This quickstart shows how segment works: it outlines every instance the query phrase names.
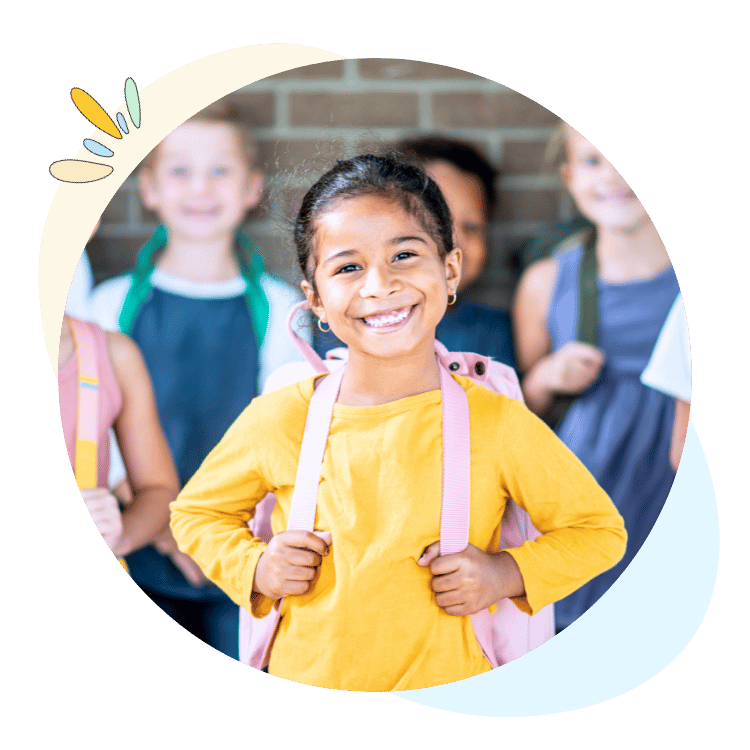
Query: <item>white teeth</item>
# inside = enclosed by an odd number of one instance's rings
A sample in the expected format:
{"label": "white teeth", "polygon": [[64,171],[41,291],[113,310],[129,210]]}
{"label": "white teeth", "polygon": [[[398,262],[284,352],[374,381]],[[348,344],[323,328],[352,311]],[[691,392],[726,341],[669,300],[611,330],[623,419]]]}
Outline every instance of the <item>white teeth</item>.
{"label": "white teeth", "polygon": [[411,311],[411,307],[407,307],[405,308],[380,315],[371,316],[363,319],[368,326],[375,327],[383,327],[395,325],[406,319]]}

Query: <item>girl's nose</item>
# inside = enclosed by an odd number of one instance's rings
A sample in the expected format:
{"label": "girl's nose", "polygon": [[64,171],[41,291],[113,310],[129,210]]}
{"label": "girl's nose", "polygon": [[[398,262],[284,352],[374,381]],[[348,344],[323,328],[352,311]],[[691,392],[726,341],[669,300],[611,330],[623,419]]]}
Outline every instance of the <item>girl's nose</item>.
{"label": "girl's nose", "polygon": [[391,271],[388,267],[375,264],[368,269],[364,277],[363,285],[360,290],[361,296],[366,297],[370,296],[375,297],[382,297],[386,296],[399,288],[399,282],[396,274]]}

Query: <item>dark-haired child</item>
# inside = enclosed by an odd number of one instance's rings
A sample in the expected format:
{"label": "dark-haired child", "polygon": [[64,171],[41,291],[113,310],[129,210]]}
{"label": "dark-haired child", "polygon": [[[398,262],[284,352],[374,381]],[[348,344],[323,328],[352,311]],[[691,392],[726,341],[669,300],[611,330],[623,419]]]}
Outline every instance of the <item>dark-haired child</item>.
{"label": "dark-haired child", "polygon": [[[457,289],[457,297],[451,300],[445,315],[437,326],[437,339],[451,351],[475,352],[514,367],[515,361],[510,317],[504,312],[471,302],[461,296],[479,277],[486,263],[488,251],[488,222],[496,202],[495,182],[498,172],[475,147],[465,142],[441,136],[430,136],[402,140],[395,149],[405,159],[421,166],[440,188],[451,213],[455,235],[454,245],[462,250],[461,281]],[[328,350],[342,344],[330,333],[322,334],[316,331],[316,350],[322,355]]]}
{"label": "dark-haired child", "polygon": [[[127,331],[140,346],[152,378],[160,416],[183,486],[244,408],[258,394],[266,376],[280,365],[300,358],[285,332],[285,317],[290,306],[301,297],[293,289],[264,270],[260,252],[239,228],[247,212],[260,202],[264,180],[249,127],[225,100],[206,108],[172,132],[151,153],[139,168],[138,179],[144,205],[158,214],[162,224],[141,252],[134,271],[100,285],[93,294],[94,317],[105,329]],[[160,554],[175,544],[168,538],[127,558],[133,579],[171,616],[196,635],[230,656],[237,656],[237,609],[219,589],[203,580],[174,554]]]}
{"label": "dark-haired child", "polygon": [[[318,492],[316,527],[325,537],[305,531],[285,531],[308,407],[321,375],[256,398],[238,419],[172,505],[172,529],[177,542],[232,599],[258,616],[268,613],[276,600],[286,596],[268,667],[271,674],[322,687],[376,691],[420,688],[470,677],[490,670],[467,616],[509,596],[521,610],[532,614],[614,564],[624,552],[625,536],[621,518],[594,479],[551,431],[521,404],[462,377],[453,376],[467,395],[471,429],[471,511],[468,548],[457,555],[436,556],[440,528],[442,461],[442,416],[439,368],[434,349],[436,328],[460,282],[462,252],[455,247],[450,213],[437,185],[420,168],[388,158],[367,155],[339,163],[312,187],[303,200],[294,232],[306,295],[315,314],[348,346],[349,356],[332,418]],[[542,536],[519,547],[495,553],[503,511],[509,495],[527,511]],[[254,538],[246,526],[255,506],[271,490],[279,499],[271,521],[276,534],[268,545]]]}

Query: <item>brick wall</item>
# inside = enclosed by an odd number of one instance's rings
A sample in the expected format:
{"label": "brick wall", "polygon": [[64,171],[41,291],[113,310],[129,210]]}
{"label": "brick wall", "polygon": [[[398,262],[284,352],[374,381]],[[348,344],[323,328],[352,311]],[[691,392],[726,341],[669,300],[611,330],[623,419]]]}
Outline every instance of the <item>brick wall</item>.
{"label": "brick wall", "polygon": [[[543,163],[544,150],[558,118],[540,105],[499,84],[456,69],[413,61],[389,59],[365,59],[329,62],[289,71],[252,84],[231,95],[253,124],[268,177],[268,187],[263,205],[249,216],[247,230],[265,252],[267,267],[295,284],[299,280],[290,243],[289,223],[304,191],[338,157],[355,155],[373,146],[381,148],[405,136],[423,133],[443,133],[472,142],[500,169],[498,205],[491,223],[489,263],[472,296],[477,300],[506,309],[516,279],[511,256],[520,243],[541,226],[570,218],[574,211],[555,171]],[[101,228],[88,247],[97,282],[131,268],[138,250],[155,228],[155,218],[141,207],[133,176],[126,180],[103,214]]]}

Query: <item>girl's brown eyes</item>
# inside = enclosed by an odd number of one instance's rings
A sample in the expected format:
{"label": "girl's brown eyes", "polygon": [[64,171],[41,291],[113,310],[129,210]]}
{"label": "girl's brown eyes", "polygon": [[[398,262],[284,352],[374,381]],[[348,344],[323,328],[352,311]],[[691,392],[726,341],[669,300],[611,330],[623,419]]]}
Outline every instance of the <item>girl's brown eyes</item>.
{"label": "girl's brown eyes", "polygon": [[352,271],[361,268],[356,264],[348,264],[343,266],[335,271],[335,275],[342,273],[348,273]]}
{"label": "girl's brown eyes", "polygon": [[[361,270],[361,266],[359,264],[349,263],[335,270],[334,275],[345,274],[350,273],[357,270]],[[394,261],[401,260],[405,260],[411,257],[416,257],[417,253],[413,251],[401,251],[394,257]]]}

